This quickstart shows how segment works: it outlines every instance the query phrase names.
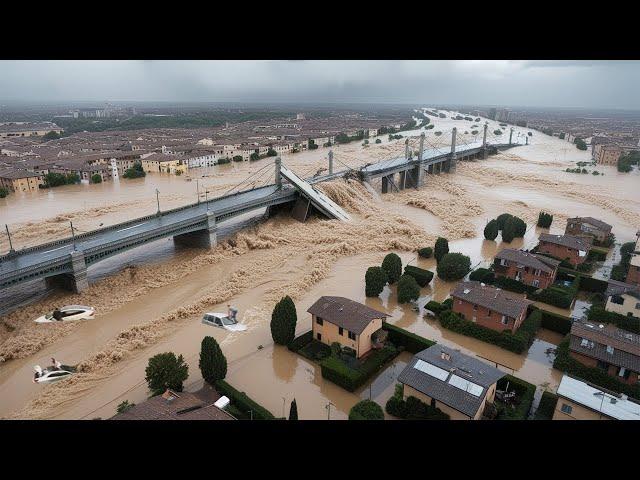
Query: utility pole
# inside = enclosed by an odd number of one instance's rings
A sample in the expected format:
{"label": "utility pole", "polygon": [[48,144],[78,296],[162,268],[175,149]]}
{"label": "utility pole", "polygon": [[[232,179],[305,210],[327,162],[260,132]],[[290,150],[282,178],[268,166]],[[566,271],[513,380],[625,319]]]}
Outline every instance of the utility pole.
{"label": "utility pole", "polygon": [[487,158],[486,145],[487,134],[488,126],[488,122],[485,122],[483,136],[483,146],[482,144],[483,152],[483,156],[485,160]]}
{"label": "utility pole", "polygon": [[70,225],[71,229],[72,237],[73,250],[76,251],[76,247],[75,234],[73,225],[72,221],[70,221]]}
{"label": "utility pole", "polygon": [[329,166],[329,174],[332,175],[333,173],[333,152],[331,149],[328,154]]}
{"label": "utility pole", "polygon": [[409,158],[409,141],[408,137],[405,141],[405,159],[408,160]]}
{"label": "utility pole", "polygon": [[513,128],[510,129],[509,145],[513,144],[512,143]]}
{"label": "utility pole", "polygon": [[282,416],[284,419],[285,417],[285,409],[286,397],[283,396],[282,399],[283,399]]}
{"label": "utility pole", "polygon": [[330,409],[332,405],[335,406],[332,402],[329,401],[325,406],[325,407],[328,411],[328,415],[327,419],[330,420]]}
{"label": "utility pole", "polygon": [[159,191],[156,187],[157,206],[157,215],[160,216],[161,214],[159,202]]}
{"label": "utility pole", "polygon": [[279,190],[282,186],[281,171],[281,159],[279,156],[275,158],[275,182]]}
{"label": "utility pole", "polygon": [[199,190],[199,179],[196,179],[197,191],[197,201],[198,205],[200,203]]}
{"label": "utility pole", "polygon": [[208,191],[206,188],[205,192],[205,196],[206,210],[209,211],[208,195]]}
{"label": "utility pole", "polygon": [[10,249],[9,253],[15,252],[14,251],[12,244],[11,236],[9,231],[8,226],[6,223],[5,226],[7,234],[10,247]]}

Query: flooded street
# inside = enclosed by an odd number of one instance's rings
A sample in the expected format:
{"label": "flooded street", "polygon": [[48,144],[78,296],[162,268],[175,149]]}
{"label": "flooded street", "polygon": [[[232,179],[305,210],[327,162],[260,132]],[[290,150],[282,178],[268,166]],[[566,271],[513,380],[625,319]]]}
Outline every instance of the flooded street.
{"label": "flooded street", "polygon": [[[519,355],[442,328],[437,320],[424,316],[423,306],[430,300],[443,301],[456,284],[436,278],[422,290],[417,309],[396,303],[395,287],[386,287],[379,299],[364,297],[364,275],[368,266],[379,265],[386,254],[394,250],[407,263],[435,271],[435,260],[418,258],[416,249],[432,245],[439,235],[449,238],[450,251],[470,255],[472,266],[486,266],[502,248],[532,248],[542,230],[534,226],[540,209],[555,214],[550,232],[563,233],[566,217],[588,214],[612,224],[618,243],[633,240],[640,223],[640,196],[637,174],[618,174],[614,167],[597,167],[605,176],[579,175],[563,172],[578,161],[588,161],[591,155],[562,140],[534,132],[530,145],[514,148],[485,160],[458,163],[457,173],[427,177],[424,188],[382,195],[378,186],[340,180],[318,186],[353,215],[350,224],[314,219],[302,224],[281,215],[259,223],[259,215],[242,219],[230,226],[212,251],[176,248],[171,240],[157,242],[102,262],[89,271],[91,288],[78,295],[57,291],[43,294],[40,288],[4,294],[7,311],[0,319],[0,416],[14,418],[108,418],[122,400],[141,402],[149,395],[143,375],[149,356],[168,351],[183,355],[190,366],[186,389],[197,389],[202,382],[198,366],[200,343],[205,334],[217,338],[229,362],[227,380],[279,417],[295,397],[301,419],[345,419],[353,403],[370,396],[382,406],[392,394],[396,378],[411,356],[404,352],[358,392],[350,393],[322,379],[318,365],[272,343],[269,325],[272,307],[283,296],[289,294],[296,302],[299,334],[311,329],[311,319],[306,310],[321,295],[342,295],[390,314],[390,323],[482,359],[533,384],[555,390],[562,374],[552,369],[553,351],[562,336],[541,328],[528,351]],[[218,166],[191,173],[193,181],[157,174],[133,181],[62,187],[29,195],[12,195],[0,201],[0,215],[21,247],[66,235],[69,218],[83,230],[155,212],[154,188],[161,190],[161,207],[170,208],[196,201],[196,177],[201,192],[207,189],[219,196],[270,160]],[[389,143],[384,136],[382,145],[348,145],[334,148],[336,159],[352,167],[402,153],[403,141]],[[35,325],[31,320],[56,304],[84,303],[97,307],[96,320],[70,325]],[[485,240],[481,234],[487,221],[505,212],[520,216],[528,223],[525,237],[509,243]],[[51,356],[80,367],[80,374],[52,386],[32,384],[33,364],[48,364]],[[226,311],[227,302],[236,305],[247,332],[232,333],[201,324],[201,316],[208,311]],[[283,163],[308,176],[326,165],[327,148],[283,157]],[[564,315],[582,313],[589,303],[581,296]],[[436,119],[437,129],[445,130],[461,123]],[[615,250],[600,269],[604,272],[617,260]]]}

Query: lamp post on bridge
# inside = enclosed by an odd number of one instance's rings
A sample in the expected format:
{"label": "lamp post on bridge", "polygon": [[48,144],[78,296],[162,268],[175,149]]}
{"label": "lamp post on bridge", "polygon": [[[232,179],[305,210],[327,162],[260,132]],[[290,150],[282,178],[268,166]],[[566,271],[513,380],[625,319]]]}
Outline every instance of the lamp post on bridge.
{"label": "lamp post on bridge", "polygon": [[197,201],[198,205],[200,203],[199,190],[199,179],[196,179],[197,193]]}
{"label": "lamp post on bridge", "polygon": [[160,216],[161,214],[159,202],[159,191],[156,187],[155,192],[156,190],[157,204],[157,215]]}
{"label": "lamp post on bridge", "polygon": [[72,221],[70,221],[70,225],[71,229],[72,237],[73,251],[76,251],[75,231],[73,225]]}
{"label": "lamp post on bridge", "polygon": [[7,224],[5,224],[6,232],[7,234],[10,247],[9,253],[13,253],[14,251],[12,244],[11,236]]}

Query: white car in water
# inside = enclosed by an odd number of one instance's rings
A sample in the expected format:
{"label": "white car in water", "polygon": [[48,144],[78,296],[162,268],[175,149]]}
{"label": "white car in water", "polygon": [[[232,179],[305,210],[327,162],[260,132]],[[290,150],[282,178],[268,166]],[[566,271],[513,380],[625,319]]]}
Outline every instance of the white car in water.
{"label": "white car in water", "polygon": [[247,326],[239,323],[235,320],[231,318],[226,314],[220,313],[206,313],[203,317],[202,322],[204,324],[223,328],[227,330],[236,332],[243,331],[247,330]]}
{"label": "white car in water", "polygon": [[48,367],[43,369],[38,365],[34,366],[35,373],[33,380],[34,383],[50,383],[58,381],[68,377],[74,373],[75,373],[75,368],[71,366],[65,365],[60,365],[57,367]]}
{"label": "white car in water", "polygon": [[93,319],[95,314],[95,309],[91,307],[79,305],[68,305],[48,313],[34,320],[37,323],[47,323],[64,322],[88,319]]}

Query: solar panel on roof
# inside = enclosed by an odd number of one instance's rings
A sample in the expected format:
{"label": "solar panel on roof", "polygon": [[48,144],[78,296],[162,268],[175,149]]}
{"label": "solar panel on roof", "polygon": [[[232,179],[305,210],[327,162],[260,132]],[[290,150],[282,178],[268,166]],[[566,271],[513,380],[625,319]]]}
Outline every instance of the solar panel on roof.
{"label": "solar panel on roof", "polygon": [[420,371],[438,379],[442,381],[445,381],[449,374],[449,372],[445,370],[419,359],[414,366],[414,368]]}
{"label": "solar panel on roof", "polygon": [[483,387],[463,378],[456,375],[452,375],[448,383],[453,386],[471,394],[477,397],[481,395],[483,391]]}

